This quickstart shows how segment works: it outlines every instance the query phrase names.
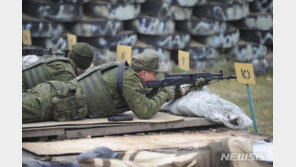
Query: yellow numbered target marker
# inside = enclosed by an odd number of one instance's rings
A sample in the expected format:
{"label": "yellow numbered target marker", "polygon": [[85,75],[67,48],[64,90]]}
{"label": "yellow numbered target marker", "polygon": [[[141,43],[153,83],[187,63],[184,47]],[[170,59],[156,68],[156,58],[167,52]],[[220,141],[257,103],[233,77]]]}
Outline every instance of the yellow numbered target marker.
{"label": "yellow numbered target marker", "polygon": [[73,45],[75,45],[77,43],[77,39],[76,35],[71,34],[67,34],[68,49],[71,50]]}
{"label": "yellow numbered target marker", "polygon": [[30,30],[22,30],[22,39],[23,45],[32,45],[31,37]]}
{"label": "yellow numbered target marker", "polygon": [[184,70],[188,72],[190,68],[189,61],[190,63],[190,56],[189,52],[181,51],[183,50],[178,50],[178,66],[179,68]]}
{"label": "yellow numbered target marker", "polygon": [[234,63],[235,67],[236,74],[238,83],[254,85],[256,84],[254,71],[253,68],[253,64],[243,63]]}
{"label": "yellow numbered target marker", "polygon": [[258,130],[257,123],[255,113],[252,97],[251,92],[250,85],[254,85],[256,84],[254,71],[253,68],[253,64],[245,63],[234,63],[236,74],[238,84],[239,83],[246,84],[247,91],[249,102],[251,112],[253,123],[254,130],[257,134]]}
{"label": "yellow numbered target marker", "polygon": [[127,61],[129,65],[130,63],[131,65],[131,56],[132,48],[131,46],[117,45],[117,49],[116,54],[117,52],[116,61],[122,62]]}

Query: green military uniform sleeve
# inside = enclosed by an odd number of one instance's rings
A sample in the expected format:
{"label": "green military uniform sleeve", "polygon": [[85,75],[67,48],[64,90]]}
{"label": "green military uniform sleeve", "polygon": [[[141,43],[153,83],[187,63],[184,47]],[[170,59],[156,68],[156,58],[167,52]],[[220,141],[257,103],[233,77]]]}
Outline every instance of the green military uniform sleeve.
{"label": "green military uniform sleeve", "polygon": [[146,92],[141,83],[141,79],[140,78],[132,69],[128,68],[126,68],[124,72],[123,78],[122,89],[122,95],[128,106],[138,118],[143,119],[147,119],[151,117],[157,113],[161,108],[161,107],[165,102],[167,98],[168,95],[164,92],[163,91],[159,91],[155,96],[150,99],[146,97],[145,92]]}

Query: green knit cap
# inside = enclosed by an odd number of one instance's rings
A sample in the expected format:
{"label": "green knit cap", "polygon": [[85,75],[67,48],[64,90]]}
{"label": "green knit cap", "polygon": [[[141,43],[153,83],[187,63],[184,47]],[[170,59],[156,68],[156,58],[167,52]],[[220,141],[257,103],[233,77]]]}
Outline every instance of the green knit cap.
{"label": "green knit cap", "polygon": [[132,57],[131,67],[137,72],[142,71],[140,70],[153,71],[159,71],[159,60],[158,56],[154,53],[141,53]]}
{"label": "green knit cap", "polygon": [[77,67],[83,69],[87,69],[91,64],[93,60],[94,52],[93,47],[88,44],[84,42],[79,42],[72,46],[72,48],[69,53],[68,57],[74,61]]}

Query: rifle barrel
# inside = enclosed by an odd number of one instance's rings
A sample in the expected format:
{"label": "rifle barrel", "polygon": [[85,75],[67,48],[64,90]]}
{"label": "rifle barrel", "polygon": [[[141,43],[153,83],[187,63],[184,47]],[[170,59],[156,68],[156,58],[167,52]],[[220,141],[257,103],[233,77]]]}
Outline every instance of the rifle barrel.
{"label": "rifle barrel", "polygon": [[227,79],[227,80],[232,79],[236,79],[236,77],[235,75],[223,76],[223,71],[220,71],[220,73],[204,73],[192,74],[174,75],[166,75],[165,78],[158,80],[154,81],[142,82],[143,87],[153,88],[169,86],[174,85],[193,84],[197,78],[204,78],[206,83],[207,83],[214,79],[220,81],[218,80],[222,80]]}
{"label": "rifle barrel", "polygon": [[56,52],[58,53],[54,53],[53,54],[52,49],[47,49],[49,50],[43,49],[24,49],[23,48],[22,53],[23,56],[28,55],[33,55],[42,56],[46,54],[49,55],[67,55],[64,53],[60,53]]}

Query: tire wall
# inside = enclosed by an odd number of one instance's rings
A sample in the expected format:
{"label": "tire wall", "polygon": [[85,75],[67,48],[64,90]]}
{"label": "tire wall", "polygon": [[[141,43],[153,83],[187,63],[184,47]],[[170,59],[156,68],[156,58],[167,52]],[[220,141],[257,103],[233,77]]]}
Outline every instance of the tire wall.
{"label": "tire wall", "polygon": [[95,57],[93,61],[94,65],[102,64],[111,61],[115,61],[117,44],[133,46],[132,55],[144,52],[157,52],[160,58],[160,65],[164,70],[171,71],[177,63],[177,53],[178,49],[190,52],[190,67],[198,71],[208,71],[214,68],[225,64],[227,61],[244,62],[253,63],[256,75],[260,75],[272,70],[273,26],[273,19],[272,0],[110,0],[23,0],[23,10],[22,29],[30,29],[32,38],[33,47],[51,48],[55,51],[62,51],[67,49],[67,43],[66,34],[69,33],[77,35],[77,42],[86,42],[95,47]]}

